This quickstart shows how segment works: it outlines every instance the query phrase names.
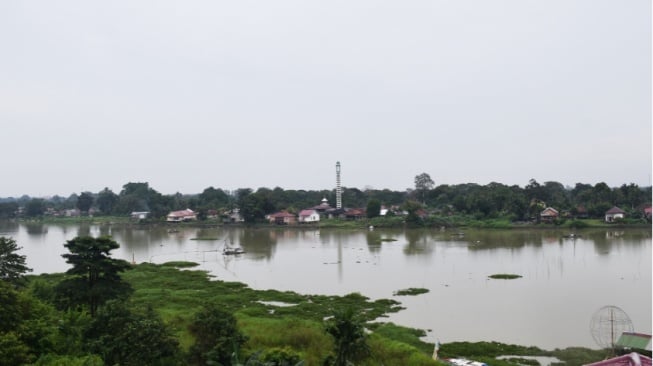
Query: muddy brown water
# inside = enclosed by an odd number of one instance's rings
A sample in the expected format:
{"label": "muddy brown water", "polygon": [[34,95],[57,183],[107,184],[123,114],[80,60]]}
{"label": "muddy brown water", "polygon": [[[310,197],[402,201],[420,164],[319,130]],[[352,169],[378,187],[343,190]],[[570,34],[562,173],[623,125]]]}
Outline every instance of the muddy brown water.
{"label": "muddy brown water", "polygon": [[[62,272],[69,268],[63,259],[65,241],[80,235],[111,235],[121,246],[112,256],[130,261],[160,263],[176,260],[194,261],[219,279],[243,282],[256,289],[288,290],[309,294],[343,294],[358,292],[373,299],[394,297],[407,309],[380,320],[427,330],[427,341],[497,341],[549,349],[576,346],[598,348],[590,333],[590,320],[596,311],[606,305],[618,306],[628,314],[636,332],[651,333],[652,312],[651,231],[643,229],[597,229],[576,231],[577,239],[564,238],[571,232],[563,230],[468,230],[460,231],[420,230],[378,230],[294,229],[225,227],[205,229],[182,227],[171,233],[168,227],[133,227],[102,225],[68,225],[4,222],[0,226],[0,235],[14,237],[35,273]],[[392,296],[395,291],[411,287],[427,288],[429,293],[414,296]],[[517,274],[522,278],[510,280],[488,279],[489,275],[498,273]],[[225,248],[242,247],[245,254],[225,256],[221,252]],[[191,240],[205,237],[212,240]]]}

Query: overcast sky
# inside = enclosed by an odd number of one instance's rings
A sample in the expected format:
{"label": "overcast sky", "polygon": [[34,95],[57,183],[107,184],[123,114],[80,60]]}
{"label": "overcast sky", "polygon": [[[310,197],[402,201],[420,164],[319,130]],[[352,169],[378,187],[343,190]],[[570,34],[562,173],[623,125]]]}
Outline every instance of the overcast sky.
{"label": "overcast sky", "polygon": [[126,182],[147,182],[160,193],[198,193],[210,186],[231,190],[239,188],[334,189],[336,162],[342,163],[342,185],[347,187],[401,190],[414,187],[414,176],[426,171],[436,184],[495,183],[526,185],[530,178],[573,186],[576,182],[651,185],[651,0],[359,1],[156,1],[0,1],[0,131],[2,151],[0,197],[27,195],[40,196],[86,191],[97,192],[107,186],[117,193]]}

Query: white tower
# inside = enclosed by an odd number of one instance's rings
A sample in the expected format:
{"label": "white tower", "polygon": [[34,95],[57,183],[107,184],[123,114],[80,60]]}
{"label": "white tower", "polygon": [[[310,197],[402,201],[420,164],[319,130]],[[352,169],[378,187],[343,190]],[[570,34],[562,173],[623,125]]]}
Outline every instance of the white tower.
{"label": "white tower", "polygon": [[339,160],[336,164],[336,208],[341,210],[342,206],[342,192],[341,188],[340,169],[340,164]]}

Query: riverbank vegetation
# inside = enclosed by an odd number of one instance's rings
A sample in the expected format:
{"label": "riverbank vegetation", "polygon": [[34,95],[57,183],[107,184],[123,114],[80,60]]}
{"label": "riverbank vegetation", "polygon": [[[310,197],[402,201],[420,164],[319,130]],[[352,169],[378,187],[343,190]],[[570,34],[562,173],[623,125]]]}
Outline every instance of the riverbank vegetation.
{"label": "riverbank vegetation", "polygon": [[[651,187],[640,187],[635,184],[624,184],[619,187],[610,187],[604,183],[590,184],[577,183],[572,187],[565,187],[560,182],[549,181],[541,184],[532,178],[524,187],[514,185],[510,186],[494,182],[486,185],[472,184],[442,185],[436,186],[428,174],[423,173],[415,177],[415,188],[399,191],[370,189],[343,188],[342,197],[343,207],[358,208],[364,214],[338,220],[319,222],[323,227],[358,227],[363,226],[386,227],[411,226],[444,227],[503,228],[527,225],[540,225],[576,228],[602,226],[608,225],[603,220],[606,211],[615,206],[625,211],[625,217],[609,225],[631,226],[650,224],[650,214],[644,210],[651,205]],[[265,216],[282,210],[295,214],[304,209],[317,206],[324,199],[331,203],[336,202],[336,189],[315,191],[260,188],[243,188],[232,191],[209,187],[199,194],[181,194],[163,195],[147,184],[129,182],[117,194],[107,188],[97,193],[88,192],[74,193],[66,197],[35,198],[27,196],[16,198],[0,198],[0,218],[42,219],[59,221],[63,220],[122,223],[130,222],[129,215],[134,212],[148,212],[147,223],[163,222],[170,211],[190,208],[198,213],[198,220],[212,225],[242,220],[247,224],[266,223]],[[540,213],[547,207],[554,207],[560,215],[556,219],[540,221]]]}

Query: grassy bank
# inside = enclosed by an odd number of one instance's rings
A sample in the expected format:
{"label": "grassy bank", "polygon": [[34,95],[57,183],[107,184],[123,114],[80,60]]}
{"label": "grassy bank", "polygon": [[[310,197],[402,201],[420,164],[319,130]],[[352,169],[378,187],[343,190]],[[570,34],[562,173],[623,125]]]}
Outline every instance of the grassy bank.
{"label": "grassy bank", "polygon": [[21,222],[34,222],[56,224],[72,224],[125,225],[146,227],[151,226],[190,227],[246,226],[261,227],[306,228],[332,228],[357,230],[371,227],[378,228],[464,228],[487,229],[507,229],[518,228],[549,229],[568,228],[572,229],[593,228],[651,228],[650,224],[644,220],[628,219],[613,223],[607,223],[600,219],[560,219],[553,223],[515,222],[508,217],[490,218],[479,219],[471,215],[449,215],[445,216],[430,216],[413,223],[407,223],[405,217],[401,216],[376,217],[371,219],[365,218],[354,220],[332,219],[322,219],[319,223],[313,224],[276,225],[265,222],[260,222],[253,224],[224,224],[217,220],[194,221],[179,223],[169,223],[164,220],[152,219],[136,221],[124,216],[98,216],[56,217],[48,216],[44,217],[27,219],[20,219]]}
{"label": "grassy bank", "polygon": [[[172,325],[183,349],[187,349],[194,341],[187,329],[195,313],[206,303],[215,303],[235,314],[239,327],[248,338],[243,350],[246,354],[264,350],[282,350],[297,354],[309,365],[318,365],[333,349],[332,339],[324,332],[323,320],[333,315],[335,309],[351,307],[369,324],[387,314],[401,309],[400,304],[392,300],[372,300],[355,293],[343,296],[307,295],[273,290],[254,290],[243,284],[210,279],[203,271],[180,270],[176,267],[188,267],[189,263],[178,262],[163,265],[141,264],[124,274],[124,278],[135,288],[131,305],[139,307],[150,306],[158,312],[167,323]],[[422,350],[432,350],[433,346],[414,336],[409,344],[382,334],[370,336],[370,343],[374,356],[360,365],[378,365],[378,360],[388,365],[433,365],[438,364],[429,358],[431,354]]]}
{"label": "grassy bank", "polygon": [[[171,327],[183,350],[188,350],[195,341],[188,329],[195,315],[205,304],[215,304],[235,315],[239,328],[248,338],[242,349],[245,356],[261,351],[268,352],[283,352],[296,355],[308,365],[320,365],[333,348],[332,338],[325,332],[324,320],[332,316],[337,309],[354,308],[369,331],[368,343],[371,355],[356,365],[443,365],[431,359],[434,344],[421,340],[427,334],[423,330],[407,328],[383,321],[384,316],[402,309],[400,302],[389,299],[371,300],[357,293],[342,296],[306,295],[286,291],[266,290],[254,290],[241,283],[222,281],[212,278],[202,271],[191,270],[197,264],[186,262],[172,262],[161,265],[145,263],[136,265],[122,275],[133,287],[135,291],[129,301],[130,306],[136,309],[152,308]],[[440,357],[464,357],[488,363],[493,366],[519,366],[519,360],[496,360],[495,357],[504,355],[525,356],[556,356],[566,365],[573,366],[600,360],[605,356],[605,352],[573,347],[565,350],[546,351],[535,347],[527,347],[490,342],[455,342],[441,345]],[[33,289],[43,292],[63,278],[63,274],[47,274],[36,276],[30,276]],[[406,289],[409,294],[423,293],[423,289]]]}

